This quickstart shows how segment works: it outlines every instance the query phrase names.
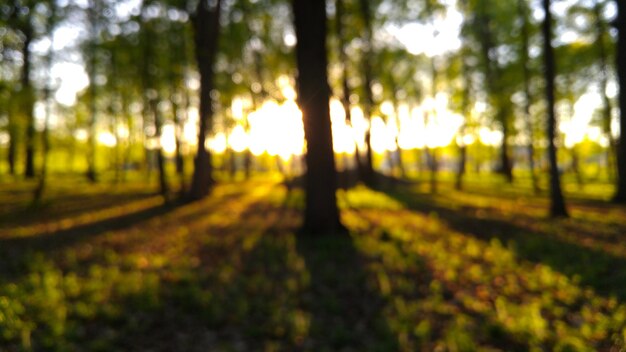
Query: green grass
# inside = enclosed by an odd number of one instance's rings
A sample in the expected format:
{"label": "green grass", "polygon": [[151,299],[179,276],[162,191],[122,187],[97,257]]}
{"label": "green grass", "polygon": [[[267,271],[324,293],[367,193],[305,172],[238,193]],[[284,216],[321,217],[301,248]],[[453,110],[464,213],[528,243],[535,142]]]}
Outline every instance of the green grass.
{"label": "green grass", "polygon": [[111,351],[115,350],[318,351],[528,351],[618,351],[626,348],[626,247],[622,238],[626,231],[626,208],[605,205],[593,186],[570,196],[571,219],[552,221],[545,217],[546,203],[543,197],[529,196],[495,179],[483,184],[468,182],[467,192],[456,192],[445,182],[435,196],[421,185],[377,191],[361,187],[337,193],[344,223],[350,231],[350,236],[297,237],[303,196],[298,189],[289,193],[277,182],[221,183],[205,201],[187,204],[168,204],[154,194],[155,186],[134,182],[114,186],[52,181],[47,202],[34,209],[29,207],[31,183],[0,184],[0,351]]}

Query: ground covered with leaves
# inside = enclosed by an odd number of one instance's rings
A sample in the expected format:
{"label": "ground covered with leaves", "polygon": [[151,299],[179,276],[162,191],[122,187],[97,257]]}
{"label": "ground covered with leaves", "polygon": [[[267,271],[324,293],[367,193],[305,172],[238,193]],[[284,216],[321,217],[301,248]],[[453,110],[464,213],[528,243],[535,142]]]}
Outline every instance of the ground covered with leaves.
{"label": "ground covered with leaves", "polygon": [[620,351],[626,349],[626,209],[595,200],[570,200],[572,219],[546,220],[544,198],[474,187],[463,193],[443,188],[437,196],[422,192],[419,187],[403,185],[376,191],[361,187],[338,193],[343,221],[351,233],[346,236],[298,237],[303,194],[274,182],[221,183],[206,200],[187,204],[170,204],[141,185],[52,185],[48,203],[29,206],[31,184],[0,185],[0,351],[110,351],[114,350],[189,351],[536,351]]}

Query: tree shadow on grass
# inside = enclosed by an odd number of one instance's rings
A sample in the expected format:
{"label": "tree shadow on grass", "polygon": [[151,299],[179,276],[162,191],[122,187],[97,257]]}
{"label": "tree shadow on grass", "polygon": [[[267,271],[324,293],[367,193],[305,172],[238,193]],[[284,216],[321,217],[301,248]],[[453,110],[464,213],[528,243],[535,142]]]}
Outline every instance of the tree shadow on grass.
{"label": "tree shadow on grass", "polygon": [[368,282],[363,259],[357,251],[351,237],[346,235],[328,235],[316,236],[298,235],[297,240],[297,251],[304,258],[310,277],[310,286],[301,298],[305,310],[312,314],[310,337],[312,350],[341,350],[345,349],[363,351],[390,351],[397,350],[397,342],[381,313],[386,302]]}
{"label": "tree shadow on grass", "polygon": [[[496,214],[491,214],[480,207],[464,206],[460,209],[453,209],[440,205],[432,195],[415,193],[407,190],[403,191],[382,189],[386,194],[399,201],[412,210],[428,215],[436,214],[442,221],[455,231],[488,241],[496,239],[512,248],[521,259],[537,263],[543,263],[568,276],[580,278],[581,284],[590,286],[598,293],[602,295],[614,295],[622,301],[626,301],[626,288],[623,284],[626,280],[626,259],[601,250],[583,246],[572,241],[566,241],[556,237],[555,231],[566,230],[567,227],[555,222],[546,231],[540,231],[535,228],[529,228],[516,223],[498,218]],[[546,222],[550,220],[538,219],[527,219],[531,222]],[[583,235],[594,236],[589,233]]]}

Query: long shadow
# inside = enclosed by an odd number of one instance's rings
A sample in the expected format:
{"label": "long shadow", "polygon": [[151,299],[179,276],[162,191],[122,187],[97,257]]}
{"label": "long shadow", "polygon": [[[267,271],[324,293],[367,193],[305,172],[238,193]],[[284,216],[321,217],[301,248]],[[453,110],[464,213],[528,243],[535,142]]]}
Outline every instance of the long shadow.
{"label": "long shadow", "polygon": [[81,195],[69,195],[56,199],[46,200],[43,204],[37,205],[31,205],[31,193],[29,190],[27,200],[20,200],[21,206],[12,206],[8,209],[0,209],[0,220],[3,228],[25,224],[32,223],[33,220],[50,220],[68,217],[79,216],[86,213],[104,210],[111,207],[118,206],[123,206],[134,202],[148,199],[154,197],[154,193],[142,193],[102,194],[85,196]]}
{"label": "long shadow", "polygon": [[108,232],[122,230],[143,222],[162,216],[172,211],[181,204],[168,203],[152,207],[135,212],[116,217],[57,231],[31,236],[0,239],[0,279],[14,281],[26,274],[30,271],[31,261],[41,257],[46,257],[60,254],[63,248],[80,243],[85,243]]}
{"label": "long shadow", "polygon": [[408,190],[401,192],[396,190],[380,189],[386,194],[399,201],[410,209],[428,215],[434,213],[453,230],[487,241],[496,239],[512,248],[519,258],[533,262],[545,264],[566,275],[579,278],[581,284],[590,286],[598,293],[602,295],[614,295],[622,301],[626,301],[626,288],[623,284],[626,280],[626,259],[612,255],[603,251],[585,247],[559,239],[549,232],[532,230],[516,224],[493,217],[483,216],[479,218],[474,215],[481,209],[467,206],[460,210],[455,210],[438,205],[431,195],[423,194],[417,194]]}
{"label": "long shadow", "polygon": [[398,349],[397,342],[381,313],[386,302],[368,283],[364,265],[364,260],[357,251],[350,236],[346,235],[316,236],[298,235],[297,240],[297,251],[303,257],[310,276],[310,287],[302,298],[304,308],[312,314],[310,334],[312,341],[327,341],[330,345],[313,345],[311,350],[341,350],[345,349],[363,351],[392,351]]}

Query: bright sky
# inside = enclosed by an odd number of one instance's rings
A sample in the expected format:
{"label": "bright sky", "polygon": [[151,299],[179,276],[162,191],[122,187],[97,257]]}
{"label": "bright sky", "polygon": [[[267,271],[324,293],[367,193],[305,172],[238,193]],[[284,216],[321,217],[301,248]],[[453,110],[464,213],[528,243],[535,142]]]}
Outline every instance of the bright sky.
{"label": "bright sky", "polygon": [[[468,145],[479,139],[488,146],[501,144],[502,133],[483,126],[473,135],[457,136],[464,119],[447,109],[447,96],[441,92],[435,98],[427,97],[420,106],[410,109],[405,105],[400,106],[397,114],[389,102],[383,102],[382,109],[384,116],[374,116],[371,121],[372,131],[372,148],[379,153],[397,148],[396,139],[402,149],[445,146],[457,138]],[[243,129],[243,104],[241,100],[235,100],[231,111],[241,121],[230,131],[217,131],[207,142],[207,147],[219,153],[229,147],[239,152],[248,148],[255,154],[269,153],[287,159],[294,155],[300,154],[305,150],[304,135],[301,114],[295,103],[295,92],[284,76],[278,82],[284,94],[289,100],[282,104],[270,101],[263,104],[259,110],[249,113],[249,133]],[[413,54],[424,54],[433,57],[460,49],[459,31],[462,24],[462,14],[451,8],[437,24],[437,29],[431,24],[410,23],[402,26],[386,26],[385,31],[396,38]],[[63,58],[58,59],[52,70],[52,80],[59,85],[54,98],[67,107],[75,104],[77,93],[88,87],[89,81],[79,54],[75,52],[75,45],[85,34],[84,29],[77,24],[61,26],[54,32],[53,47],[55,51],[67,53]],[[330,106],[335,150],[339,153],[355,153],[355,142],[363,149],[365,132],[368,125],[359,107],[353,107],[352,114],[353,121],[352,126],[346,125],[344,112],[340,102],[332,100]],[[593,112],[600,102],[597,93],[590,88],[589,92],[582,96],[576,104],[574,117],[561,122],[560,129],[565,135],[566,146],[571,146],[587,137],[606,144],[602,133],[588,126]],[[189,146],[196,143],[197,109],[190,110],[190,117],[184,129],[184,139]],[[161,143],[167,152],[174,152],[174,128],[171,124],[164,127]],[[138,9],[139,0],[131,0],[119,6],[117,14],[123,17]],[[100,133],[98,139],[103,145],[114,146],[117,142],[113,133],[104,129]],[[50,46],[50,40],[46,38],[35,43],[35,52],[46,53]],[[557,12],[562,11],[567,0],[554,8]],[[80,131],[76,137],[86,138],[84,131]],[[615,84],[609,93],[615,95]],[[294,43],[295,38],[287,38]],[[38,116],[42,116],[41,107]],[[153,145],[158,141],[149,141]],[[120,136],[128,135],[127,131]]]}

